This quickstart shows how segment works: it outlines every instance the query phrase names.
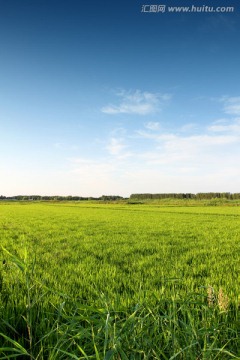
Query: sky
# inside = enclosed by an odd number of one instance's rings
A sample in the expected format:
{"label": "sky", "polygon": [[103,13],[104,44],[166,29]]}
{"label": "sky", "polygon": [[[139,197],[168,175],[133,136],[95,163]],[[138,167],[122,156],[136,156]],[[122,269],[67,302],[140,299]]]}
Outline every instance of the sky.
{"label": "sky", "polygon": [[[106,195],[129,196],[133,193],[240,192],[240,0],[161,0],[157,1],[121,0],[92,1],[72,0],[0,0],[0,195],[11,196],[20,194],[97,196]],[[189,6],[189,11],[170,9]]]}

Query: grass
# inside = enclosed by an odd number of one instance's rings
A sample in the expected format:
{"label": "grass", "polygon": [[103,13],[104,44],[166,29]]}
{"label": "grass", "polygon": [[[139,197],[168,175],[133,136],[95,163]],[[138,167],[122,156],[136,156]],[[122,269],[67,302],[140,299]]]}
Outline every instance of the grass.
{"label": "grass", "polygon": [[190,359],[240,359],[239,322],[239,255],[240,211],[239,207],[174,206],[155,204],[137,204],[61,203],[0,203],[1,264],[0,274],[0,359],[106,359]]}

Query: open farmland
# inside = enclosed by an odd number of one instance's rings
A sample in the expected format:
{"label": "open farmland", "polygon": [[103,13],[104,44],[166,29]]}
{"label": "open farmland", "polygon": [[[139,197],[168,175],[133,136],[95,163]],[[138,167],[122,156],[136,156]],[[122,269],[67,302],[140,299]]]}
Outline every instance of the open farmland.
{"label": "open farmland", "polygon": [[221,206],[170,206],[130,204],[70,203],[4,203],[0,204],[1,261],[0,274],[1,295],[0,312],[1,319],[0,360],[19,356],[23,359],[151,359],[240,359],[239,323],[240,267],[240,207]]}

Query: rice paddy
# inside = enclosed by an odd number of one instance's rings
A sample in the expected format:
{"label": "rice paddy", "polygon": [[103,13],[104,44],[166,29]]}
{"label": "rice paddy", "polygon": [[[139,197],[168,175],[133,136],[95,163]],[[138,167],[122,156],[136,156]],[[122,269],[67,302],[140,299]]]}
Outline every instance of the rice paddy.
{"label": "rice paddy", "polygon": [[1,264],[0,270],[0,359],[16,358],[41,360],[46,359],[194,359],[240,359],[239,319],[240,273],[240,208],[236,206],[170,206],[166,203],[146,204],[71,202],[1,202],[0,209]]}

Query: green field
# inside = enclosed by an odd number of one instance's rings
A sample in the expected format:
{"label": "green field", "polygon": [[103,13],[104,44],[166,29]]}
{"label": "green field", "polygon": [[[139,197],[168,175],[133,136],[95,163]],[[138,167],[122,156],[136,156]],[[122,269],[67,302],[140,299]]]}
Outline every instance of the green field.
{"label": "green field", "polygon": [[240,206],[170,206],[166,203],[144,204],[110,204],[83,202],[76,203],[32,202],[1,202],[0,207],[0,233],[2,249],[0,255],[0,359],[18,358],[23,359],[96,359],[115,360],[134,359],[240,359],[240,322],[239,313],[240,279]]}

